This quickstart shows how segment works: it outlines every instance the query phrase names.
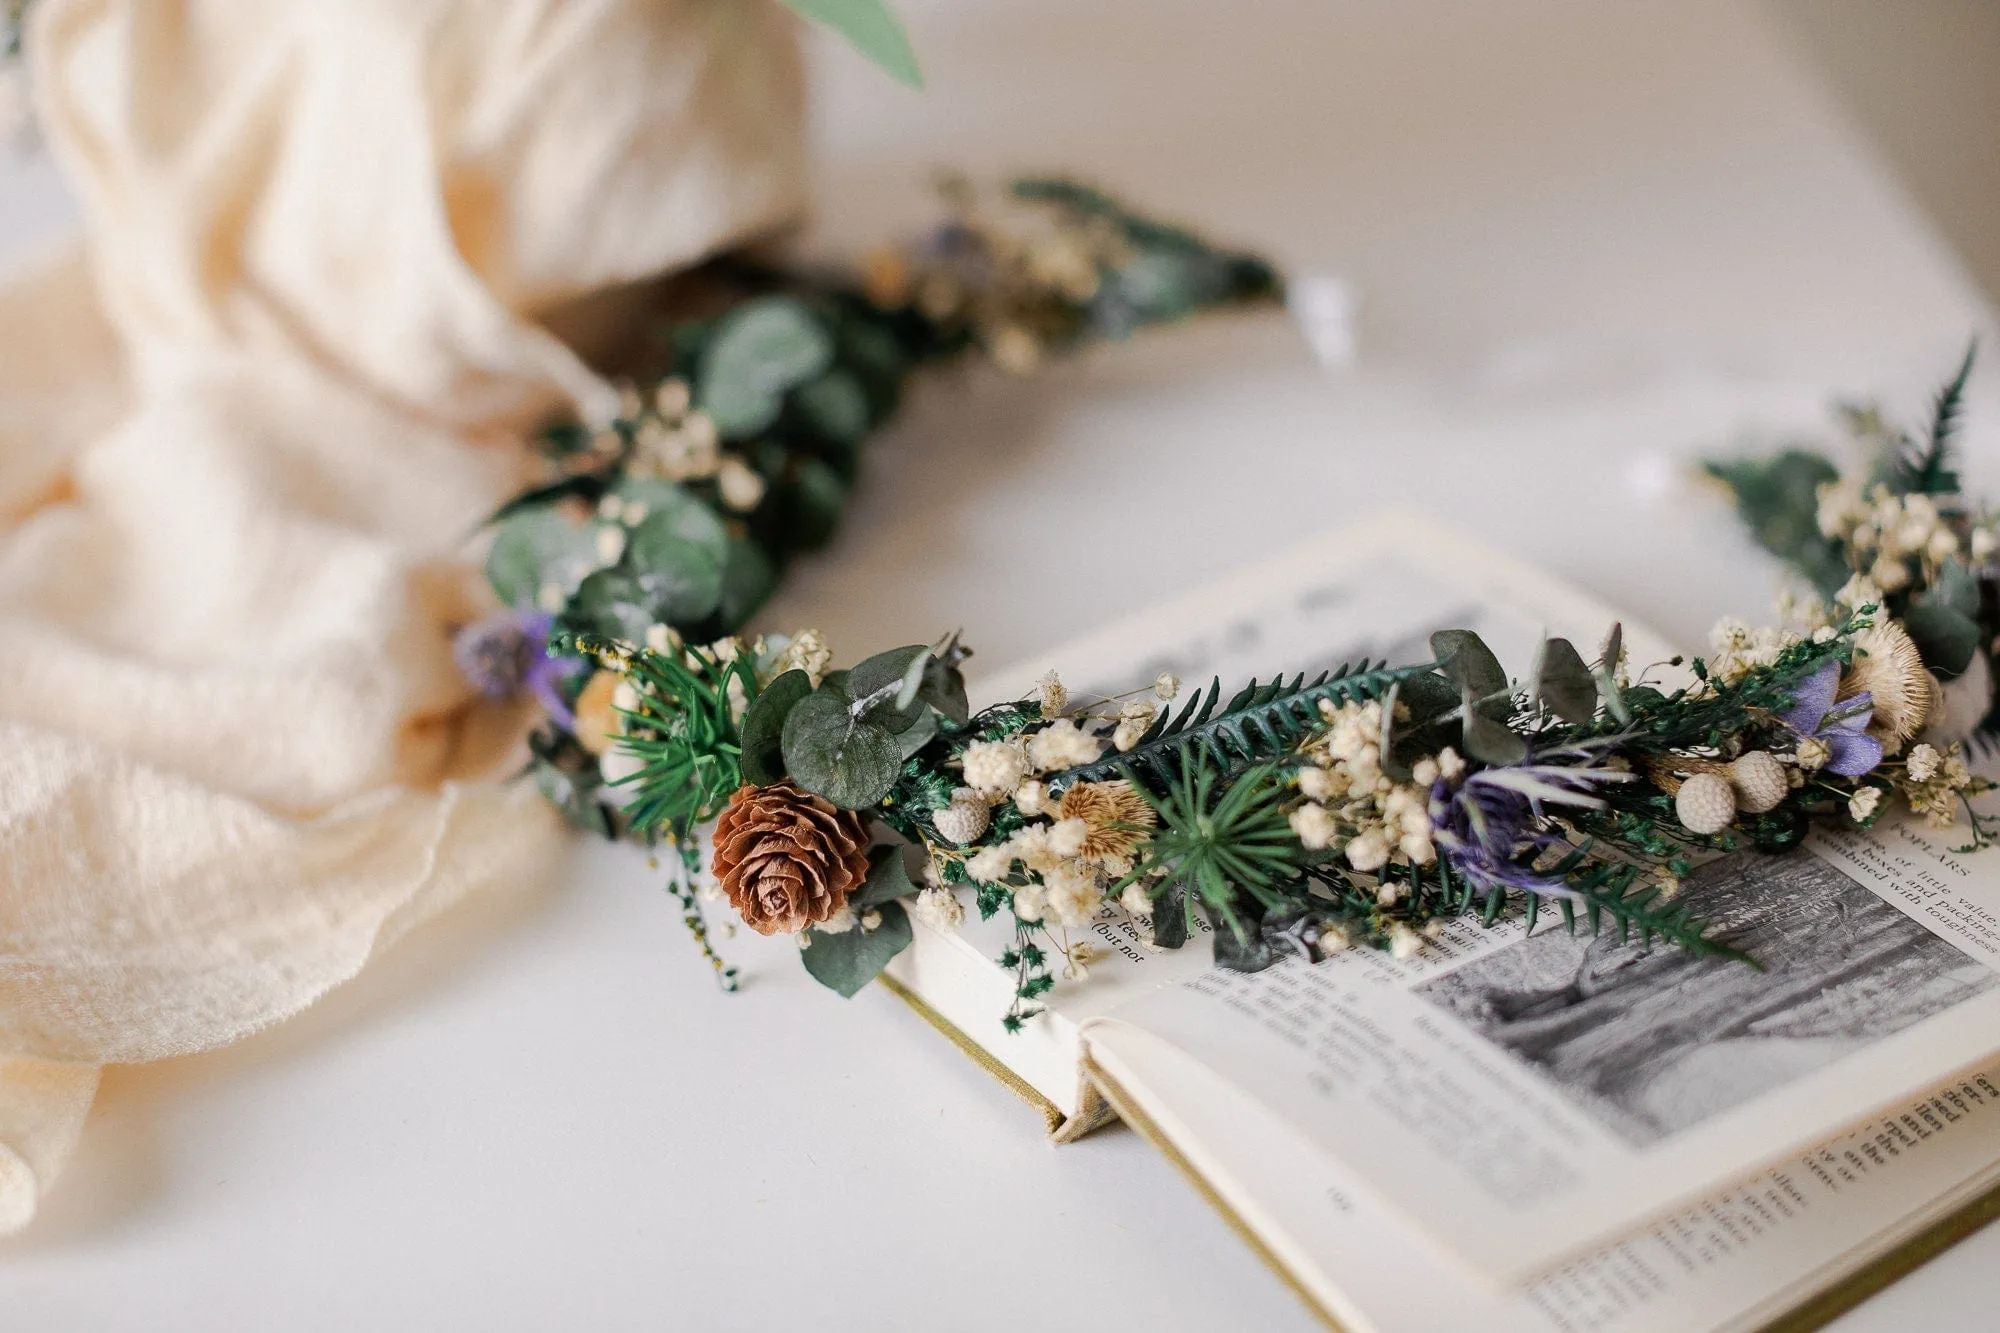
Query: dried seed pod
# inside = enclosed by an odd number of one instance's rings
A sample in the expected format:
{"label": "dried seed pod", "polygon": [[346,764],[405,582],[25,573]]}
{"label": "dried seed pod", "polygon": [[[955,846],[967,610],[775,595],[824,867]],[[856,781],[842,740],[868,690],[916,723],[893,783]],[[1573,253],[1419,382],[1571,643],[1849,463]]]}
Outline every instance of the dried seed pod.
{"label": "dried seed pod", "polygon": [[1688,777],[1681,785],[1675,799],[1676,813],[1681,824],[1691,832],[1702,835],[1717,834],[1728,828],[1735,818],[1737,806],[1734,790],[1727,779],[1715,773],[1699,772]]}
{"label": "dried seed pod", "polygon": [[1730,766],[1729,779],[1736,798],[1737,808],[1747,813],[1760,814],[1773,809],[1784,800],[1790,789],[1789,779],[1784,767],[1773,755],[1765,751],[1752,751],[1738,757]]}

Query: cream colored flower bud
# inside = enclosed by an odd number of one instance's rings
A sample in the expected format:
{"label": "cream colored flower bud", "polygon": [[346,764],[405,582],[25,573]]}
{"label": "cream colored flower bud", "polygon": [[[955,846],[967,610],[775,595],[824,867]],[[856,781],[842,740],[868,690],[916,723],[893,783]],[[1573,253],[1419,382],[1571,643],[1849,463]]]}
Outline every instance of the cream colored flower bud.
{"label": "cream colored flower bud", "polygon": [[1309,850],[1322,850],[1329,846],[1338,831],[1336,823],[1328,811],[1320,804],[1308,802],[1292,812],[1289,818],[1290,826],[1302,845]]}
{"label": "cream colored flower bud", "polygon": [[962,799],[955,797],[947,806],[934,812],[933,823],[939,835],[957,846],[964,846],[978,839],[986,830],[990,821],[989,809],[985,802],[974,797]]}
{"label": "cream colored flower bud", "polygon": [[1676,813],[1680,823],[1691,832],[1701,835],[1715,835],[1728,828],[1734,820],[1737,809],[1736,796],[1728,780],[1715,773],[1696,773],[1683,782],[1676,797]]}
{"label": "cream colored flower bud", "polygon": [[1747,813],[1758,814],[1768,812],[1781,803],[1790,790],[1786,772],[1775,756],[1765,751],[1752,751],[1737,758],[1730,766],[1729,780],[1735,794],[1738,808]]}

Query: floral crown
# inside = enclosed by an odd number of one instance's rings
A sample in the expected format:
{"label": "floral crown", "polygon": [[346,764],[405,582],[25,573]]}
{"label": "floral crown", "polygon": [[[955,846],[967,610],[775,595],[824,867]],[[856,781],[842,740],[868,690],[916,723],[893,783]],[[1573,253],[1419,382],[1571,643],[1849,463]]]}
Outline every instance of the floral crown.
{"label": "floral crown", "polygon": [[1073,698],[1054,673],[1029,697],[971,709],[959,635],[878,653],[842,670],[820,633],[731,637],[767,595],[786,556],[825,539],[854,474],[855,446],[887,414],[910,367],[977,348],[1016,372],[1082,340],[1276,292],[1272,270],[1064,182],[1017,183],[1013,196],[1050,208],[1053,227],[1031,239],[993,227],[955,190],[955,217],[923,246],[875,255],[858,284],[751,273],[746,297],[715,319],[676,330],[677,374],[604,426],[559,426],[546,437],[553,479],[500,514],[487,568],[496,594],[520,609],[461,636],[461,660],[485,688],[535,690],[547,713],[532,740],[534,779],[575,822],[602,836],[671,849],[684,918],[726,987],[736,982],[705,929],[703,890],[754,932],[795,936],[812,976],[851,996],[912,941],[911,913],[948,929],[974,910],[1013,918],[1011,1030],[1037,1013],[1058,965],[1080,977],[1092,950],[1069,934],[1118,911],[1156,948],[1179,948],[1206,923],[1218,965],[1245,970],[1360,946],[1413,954],[1453,916],[1558,913],[1564,925],[1741,959],[1676,896],[1699,860],[1738,848],[1790,851],[1821,821],[1874,824],[1897,799],[1937,826],[1967,819],[1973,847],[1989,840],[1962,747],[1992,737],[1996,523],[1961,496],[1949,453],[1972,361],[1970,352],[1917,436],[1854,408],[1847,421],[1875,457],[1853,477],[1812,452],[1712,465],[1761,541],[1812,582],[1816,597],[1786,599],[1781,629],[1722,622],[1708,657],[1632,670],[1615,624],[1590,658],[1565,638],[1547,638],[1517,678],[1472,631],[1441,630],[1421,664],[1344,663],[1321,673],[1188,692],[1169,674],[1113,698]]}

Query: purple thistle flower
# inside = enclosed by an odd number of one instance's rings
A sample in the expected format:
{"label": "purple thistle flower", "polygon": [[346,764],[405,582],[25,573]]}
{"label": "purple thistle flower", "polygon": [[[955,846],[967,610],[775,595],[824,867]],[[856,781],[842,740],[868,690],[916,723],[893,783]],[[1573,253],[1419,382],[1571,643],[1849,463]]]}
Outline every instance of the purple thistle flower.
{"label": "purple thistle flower", "polygon": [[1429,806],[1434,842],[1451,868],[1480,890],[1510,889],[1557,897],[1575,897],[1561,876],[1535,869],[1535,862],[1549,849],[1567,844],[1542,824],[1546,803],[1601,810],[1606,802],[1590,790],[1597,784],[1632,780],[1632,774],[1612,770],[1545,763],[1483,769],[1464,778],[1455,789],[1443,779],[1433,785]]}
{"label": "purple thistle flower", "polygon": [[462,628],[453,639],[453,657],[462,674],[484,697],[497,700],[510,698],[524,690],[532,692],[550,716],[566,729],[574,730],[575,719],[558,685],[584,668],[581,660],[553,656],[547,647],[554,617],[547,612],[503,611]]}
{"label": "purple thistle flower", "polygon": [[1838,703],[1835,698],[1842,669],[1838,662],[1829,662],[1799,684],[1792,709],[1781,715],[1782,722],[1802,740],[1813,739],[1826,744],[1830,756],[1824,768],[1840,776],[1857,777],[1873,770],[1884,756],[1880,742],[1866,731],[1872,719],[1873,703],[1871,693],[1864,691]]}

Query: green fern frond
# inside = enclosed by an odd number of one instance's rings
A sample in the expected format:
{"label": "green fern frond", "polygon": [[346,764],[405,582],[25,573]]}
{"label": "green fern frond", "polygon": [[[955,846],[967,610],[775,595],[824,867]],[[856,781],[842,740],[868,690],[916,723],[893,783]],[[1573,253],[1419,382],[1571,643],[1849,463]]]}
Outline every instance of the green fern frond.
{"label": "green fern frond", "polygon": [[1594,936],[1605,931],[1607,919],[1616,928],[1620,944],[1629,943],[1636,932],[1640,946],[1649,947],[1657,937],[1676,945],[1694,956],[1719,958],[1756,964],[1753,958],[1714,939],[1708,922],[1694,915],[1690,905],[1667,899],[1649,873],[1642,882],[1640,865],[1600,863],[1586,873],[1568,877],[1567,886],[1577,897],[1557,899],[1566,927],[1574,934],[1577,927],[1577,908],[1581,906],[1587,927]]}
{"label": "green fern frond", "polygon": [[1960,491],[1960,478],[1951,465],[1951,445],[1963,413],[1965,392],[1975,360],[1978,345],[1976,337],[1968,346],[1958,370],[1933,399],[1930,429],[1922,442],[1907,442],[1889,466],[1887,479],[1892,489],[1901,494],[1954,495]]}
{"label": "green fern frond", "polygon": [[1161,718],[1130,751],[1057,774],[1049,781],[1059,791],[1077,782],[1110,780],[1130,772],[1142,786],[1162,790],[1171,785],[1191,756],[1211,752],[1226,763],[1251,763],[1282,758],[1319,722],[1318,704],[1324,700],[1339,703],[1379,699],[1400,682],[1435,670],[1435,663],[1393,668],[1369,668],[1366,662],[1347,664],[1308,681],[1303,673],[1286,681],[1283,677],[1260,684],[1253,680],[1217,711],[1220,689],[1219,678],[1190,698],[1177,715]]}

